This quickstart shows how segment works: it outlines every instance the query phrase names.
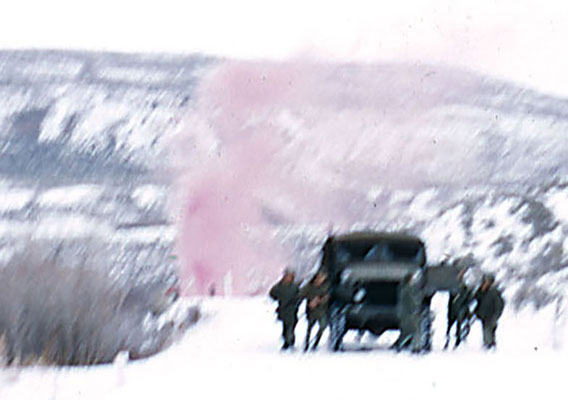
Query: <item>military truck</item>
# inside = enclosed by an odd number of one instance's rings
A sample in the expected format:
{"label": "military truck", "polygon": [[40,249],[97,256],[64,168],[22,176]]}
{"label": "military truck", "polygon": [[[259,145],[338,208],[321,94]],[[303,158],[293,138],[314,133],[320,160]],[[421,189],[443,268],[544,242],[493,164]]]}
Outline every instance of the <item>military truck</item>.
{"label": "military truck", "polygon": [[344,333],[352,328],[361,332],[368,331],[378,336],[388,330],[400,330],[399,319],[397,315],[398,289],[404,277],[409,273],[420,275],[424,297],[420,313],[421,322],[421,350],[429,351],[431,347],[431,321],[430,304],[433,294],[440,290],[448,290],[457,284],[457,269],[446,266],[427,266],[426,251],[424,243],[417,237],[405,234],[378,232],[356,232],[329,237],[323,246],[321,268],[327,272],[330,282],[330,346],[332,350],[341,349]]}

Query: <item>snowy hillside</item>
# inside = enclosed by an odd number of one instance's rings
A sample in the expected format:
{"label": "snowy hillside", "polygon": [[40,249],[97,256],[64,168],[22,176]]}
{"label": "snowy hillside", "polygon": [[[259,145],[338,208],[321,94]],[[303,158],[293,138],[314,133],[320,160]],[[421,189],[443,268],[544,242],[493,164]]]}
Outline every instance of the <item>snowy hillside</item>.
{"label": "snowy hillside", "polygon": [[49,187],[25,186],[21,183],[16,187],[13,182],[5,182],[0,187],[0,259],[3,263],[19,251],[25,250],[31,240],[52,243],[53,252],[61,256],[74,258],[81,255],[85,247],[99,246],[107,257],[109,271],[126,277],[144,280],[153,279],[173,273],[175,262],[171,257],[177,234],[167,210],[166,194],[169,186],[144,184],[135,186],[119,186],[99,184],[85,184]]}
{"label": "snowy hillside", "polygon": [[43,51],[1,51],[0,56],[0,138],[3,156],[0,165],[0,174],[21,178],[42,179],[42,183],[109,179],[115,182],[119,179],[128,179],[155,166],[159,158],[164,156],[168,139],[175,131],[180,112],[184,111],[190,101],[197,80],[209,61],[199,56],[187,57],[143,56],[102,53]]}
{"label": "snowy hillside", "polygon": [[179,256],[184,277],[192,293],[204,293],[214,284],[220,292],[240,294],[263,293],[286,263],[295,266],[303,277],[316,265],[318,249],[329,230],[342,231],[364,228],[407,231],[420,235],[427,244],[431,262],[471,254],[481,268],[496,271],[512,300],[532,300],[539,305],[560,300],[566,286],[568,212],[566,207],[568,160],[568,102],[470,71],[432,65],[407,64],[343,65],[291,62],[287,63],[237,62],[193,56],[135,55],[49,51],[4,51],[0,53],[0,174],[2,178],[0,206],[1,255],[8,258],[24,237],[69,239],[70,252],[86,238],[97,237],[110,246],[114,266],[135,275],[171,267],[173,254]]}
{"label": "snowy hillside", "polygon": [[167,172],[168,141],[176,131],[180,114],[188,107],[196,82],[209,60],[199,56],[177,57],[53,51],[0,51],[0,258],[6,260],[30,239],[53,241],[71,256],[76,256],[86,244],[94,240],[106,249],[111,257],[111,267],[126,277],[147,280],[172,271],[173,263],[171,257],[176,236],[170,198],[172,178]]}

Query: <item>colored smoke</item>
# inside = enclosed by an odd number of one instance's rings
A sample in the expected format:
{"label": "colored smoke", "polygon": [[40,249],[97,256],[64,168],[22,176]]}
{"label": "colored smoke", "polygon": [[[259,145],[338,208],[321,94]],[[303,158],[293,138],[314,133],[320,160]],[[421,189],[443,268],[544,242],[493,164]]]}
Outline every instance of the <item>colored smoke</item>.
{"label": "colored smoke", "polygon": [[[361,209],[352,205],[354,193],[368,193],[378,188],[409,188],[468,177],[483,179],[487,172],[476,163],[484,149],[479,147],[476,122],[470,119],[463,127],[451,119],[453,112],[468,113],[454,105],[460,98],[475,98],[484,81],[476,75],[449,70],[438,70],[425,66],[365,66],[300,63],[227,62],[217,67],[200,82],[193,107],[185,119],[178,143],[177,161],[185,170],[179,184],[183,194],[182,221],[179,250],[185,277],[192,280],[191,293],[205,293],[214,285],[217,293],[230,286],[233,294],[261,293],[291,260],[291,253],[274,237],[274,227],[315,224],[346,228],[362,220]],[[472,135],[455,135],[461,128],[471,131]]]}

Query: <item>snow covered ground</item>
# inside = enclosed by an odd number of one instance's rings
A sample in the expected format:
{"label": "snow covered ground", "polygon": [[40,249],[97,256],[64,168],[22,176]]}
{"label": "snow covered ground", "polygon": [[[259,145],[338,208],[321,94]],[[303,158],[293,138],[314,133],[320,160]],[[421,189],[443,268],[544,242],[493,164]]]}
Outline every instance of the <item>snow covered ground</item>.
{"label": "snow covered ground", "polygon": [[[317,353],[281,353],[279,339],[280,328],[274,317],[274,304],[264,297],[242,298],[202,298],[203,319],[181,340],[163,353],[149,359],[127,364],[118,360],[114,365],[84,368],[57,368],[38,367],[0,370],[0,399],[122,399],[194,398],[199,399],[223,399],[227,398],[268,399],[311,398],[340,399],[393,397],[399,399],[438,398],[480,399],[485,398],[563,398],[564,384],[564,364],[567,352],[562,347],[567,331],[561,322],[554,323],[553,308],[536,313],[529,309],[514,314],[508,309],[498,330],[499,350],[488,353],[481,351],[480,326],[476,323],[465,347],[455,351],[442,352],[445,331],[444,294],[433,298],[437,316],[435,323],[434,351],[428,355],[415,357],[405,353],[396,354],[387,350],[388,340],[394,338],[388,332],[377,342],[366,336],[359,346],[350,334],[346,352],[329,353],[325,345]],[[303,342],[305,325],[302,321],[297,328],[297,341]],[[555,325],[562,334],[553,334]]]}

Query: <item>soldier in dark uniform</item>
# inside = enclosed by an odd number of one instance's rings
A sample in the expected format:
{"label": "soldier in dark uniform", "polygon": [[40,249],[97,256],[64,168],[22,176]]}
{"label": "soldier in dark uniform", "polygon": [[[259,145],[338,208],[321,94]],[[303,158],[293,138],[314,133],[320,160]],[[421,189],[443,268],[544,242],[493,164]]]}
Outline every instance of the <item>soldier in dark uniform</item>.
{"label": "soldier in dark uniform", "polygon": [[454,323],[456,326],[455,343],[454,347],[457,348],[465,339],[469,333],[470,311],[470,305],[473,299],[473,294],[472,292],[463,281],[463,277],[467,269],[463,268],[458,275],[458,287],[450,291],[448,305],[446,340],[444,349],[448,348],[450,341],[450,333]]}
{"label": "soldier in dark uniform", "polygon": [[309,349],[311,331],[317,322],[319,326],[312,348],[312,351],[316,349],[327,326],[328,322],[328,317],[327,319],[329,296],[329,284],[327,280],[327,274],[323,271],[318,271],[314,276],[301,290],[301,298],[306,300],[307,331],[306,335],[304,351]]}
{"label": "soldier in dark uniform", "polygon": [[330,332],[330,348],[334,351],[342,350],[342,342],[347,330],[346,321],[347,323],[347,315],[352,306],[357,302],[357,294],[363,297],[363,293],[356,282],[351,281],[345,270],[340,277],[340,284],[335,286],[332,293],[332,300],[329,306]]}
{"label": "soldier in dark uniform", "polygon": [[270,297],[278,302],[278,306],[276,311],[278,319],[282,321],[283,327],[282,335],[283,339],[283,350],[294,347],[295,341],[295,329],[297,322],[297,314],[300,302],[299,287],[295,280],[295,275],[293,271],[287,269],[279,282],[272,287],[269,293]]}
{"label": "soldier in dark uniform", "polygon": [[475,314],[482,322],[483,336],[483,344],[486,349],[494,348],[496,345],[495,335],[497,327],[498,320],[502,314],[504,307],[504,301],[501,292],[495,285],[495,277],[491,274],[484,274],[481,285],[475,296],[477,303]]}
{"label": "soldier in dark uniform", "polygon": [[414,274],[408,273],[403,279],[399,286],[397,308],[397,316],[399,320],[400,328],[400,334],[397,340],[391,347],[399,351],[410,346],[412,351],[416,353],[420,351],[420,344],[421,340],[420,333],[421,311],[423,299],[422,293],[422,289]]}

